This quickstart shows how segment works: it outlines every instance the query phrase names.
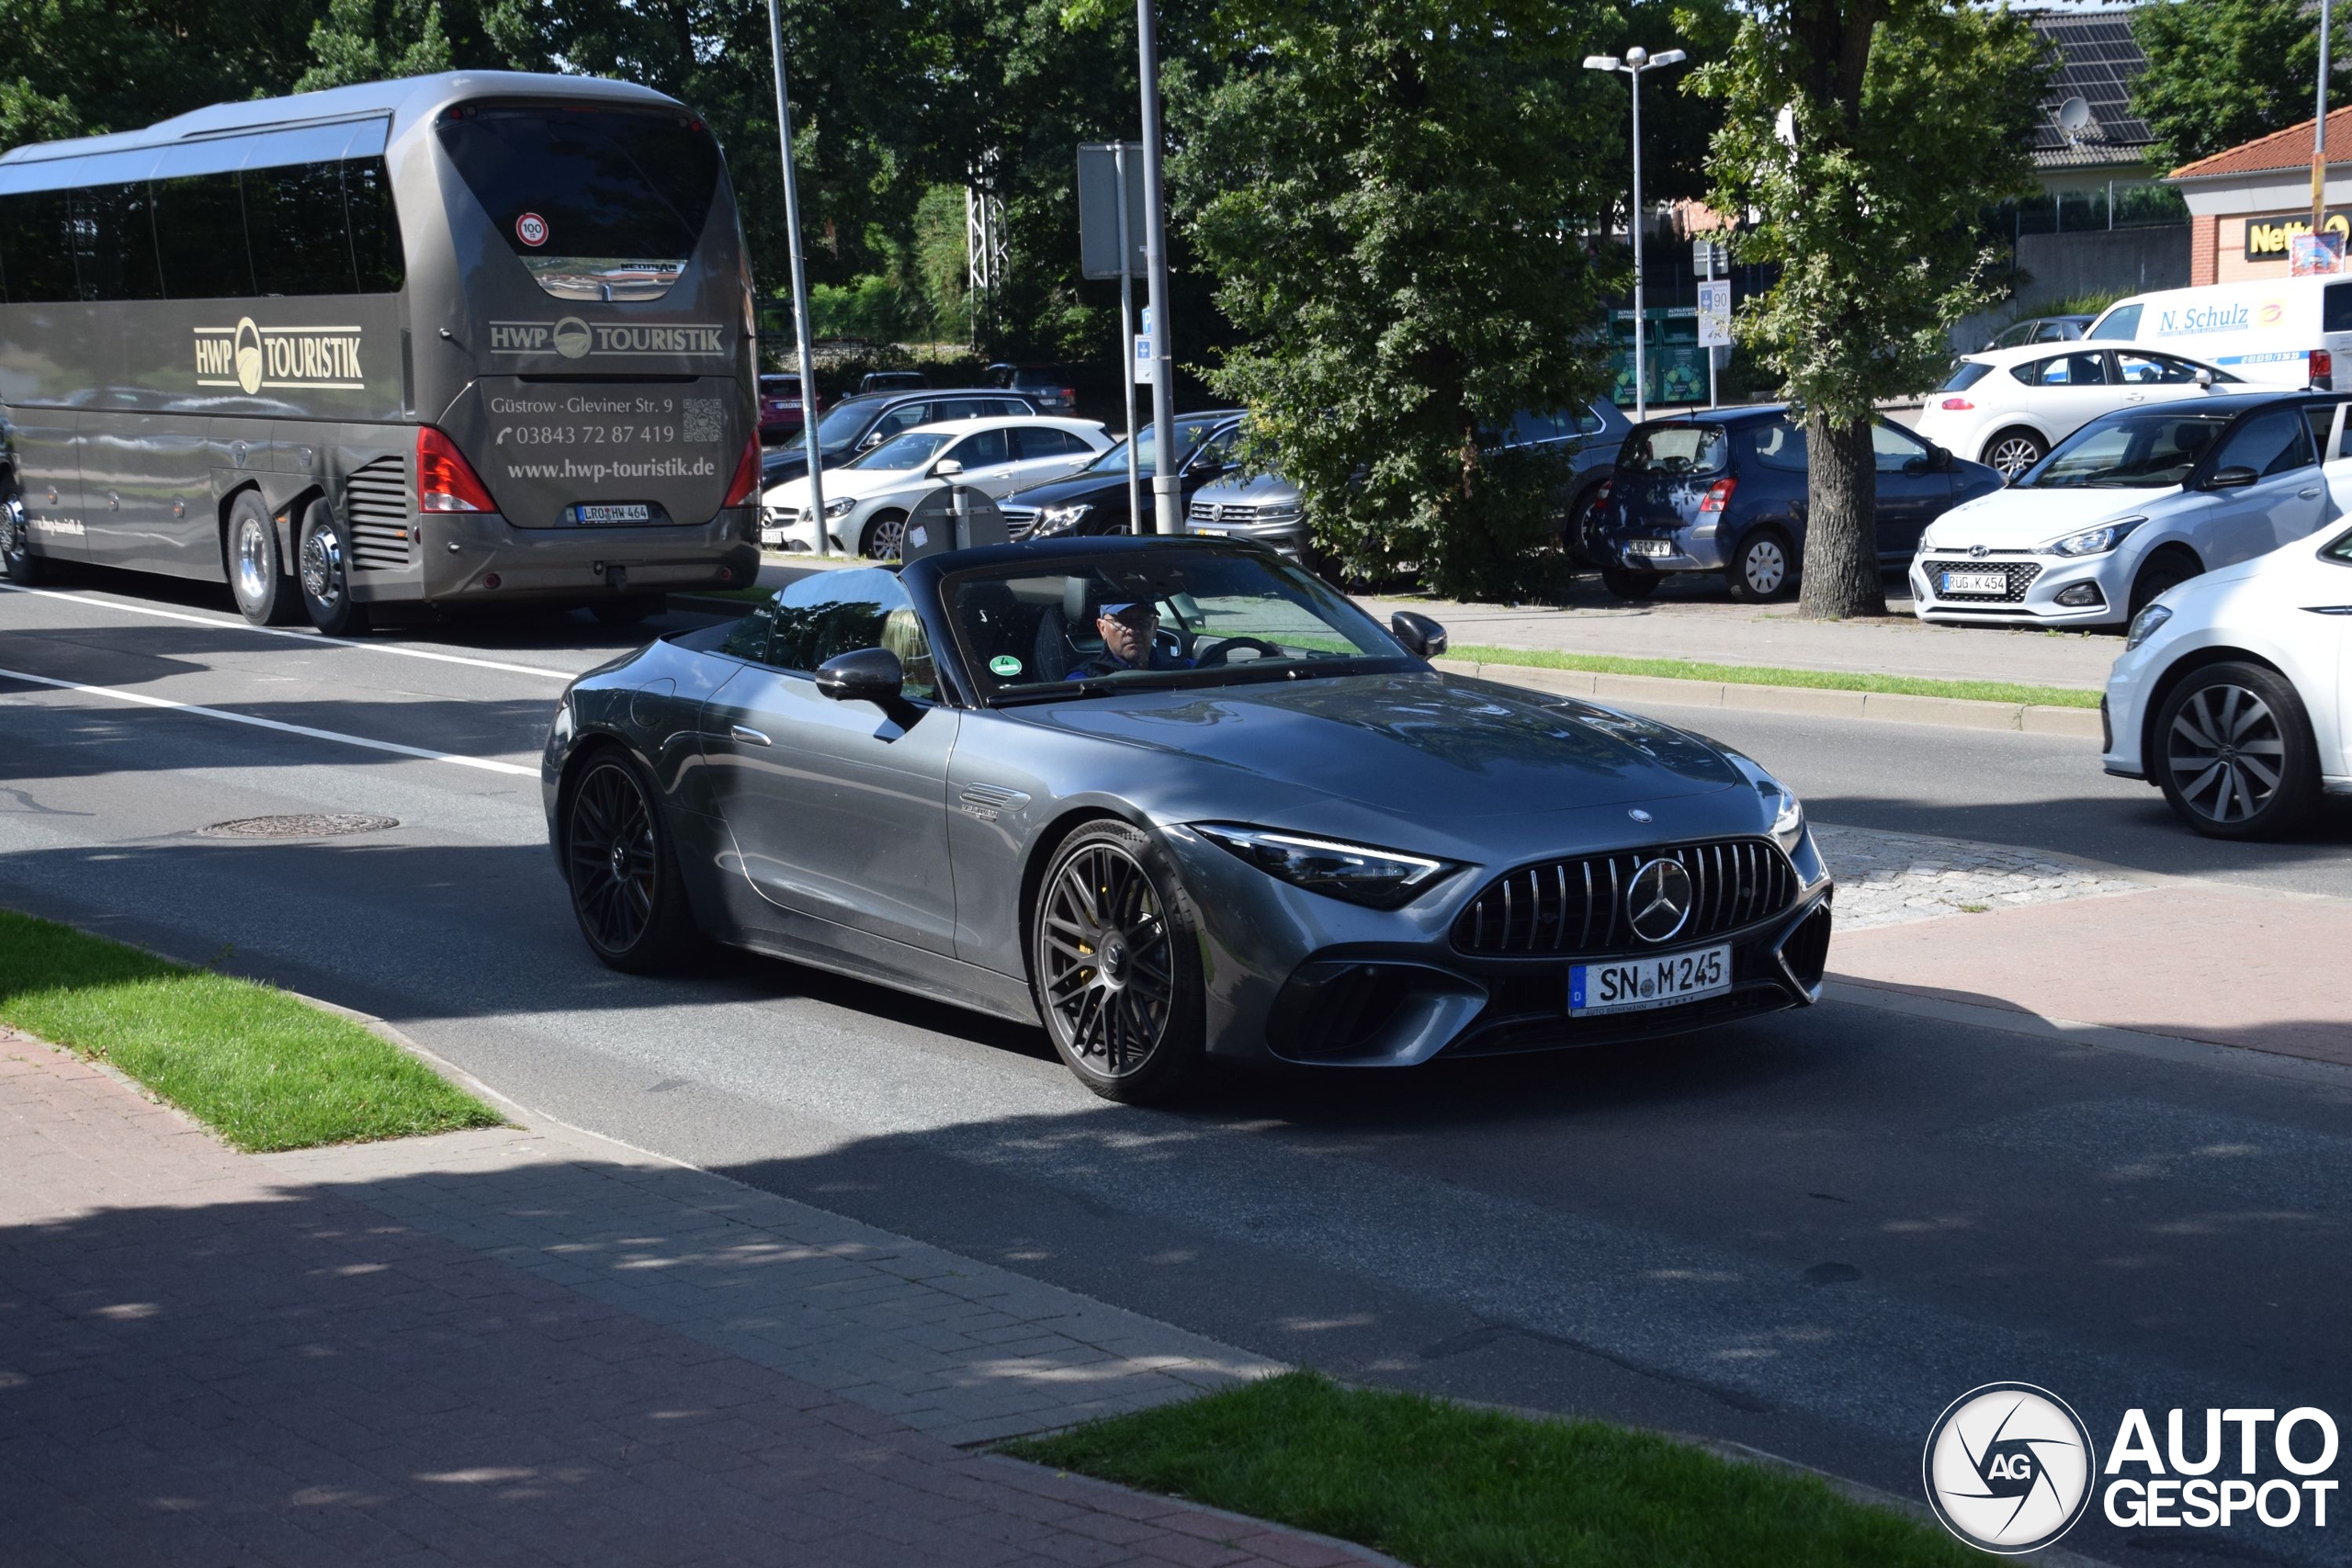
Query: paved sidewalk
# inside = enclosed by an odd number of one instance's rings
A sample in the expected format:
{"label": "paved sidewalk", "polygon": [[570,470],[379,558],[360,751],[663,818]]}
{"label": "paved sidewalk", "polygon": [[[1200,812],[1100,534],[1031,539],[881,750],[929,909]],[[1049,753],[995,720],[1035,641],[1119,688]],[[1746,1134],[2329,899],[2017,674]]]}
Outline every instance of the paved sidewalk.
{"label": "paved sidewalk", "polygon": [[[861,1398],[780,1371],[753,1324],[791,1318],[802,1364],[820,1363],[819,1316],[843,1354],[869,1318],[884,1325],[869,1342],[910,1353],[910,1303],[936,1293],[967,1313],[939,1364],[970,1369],[981,1316],[1024,1319],[1001,1356],[1026,1369],[1009,1382],[1050,1387],[1076,1340],[1023,1317],[1054,1306],[1090,1335],[1111,1337],[1149,1321],[1006,1289],[978,1264],[954,1287],[936,1282],[950,1257],[844,1224],[791,1246],[779,1239],[815,1213],[718,1203],[698,1173],[680,1188],[646,1164],[551,1140],[429,1140],[265,1160],[241,1156],[105,1072],[21,1036],[0,1039],[0,1553],[13,1565],[595,1563],[1339,1563],[1378,1560],[1288,1531],[961,1450]],[[1216,1379],[1193,1343],[1095,1350],[1114,1403]],[[608,1201],[658,1234],[602,1241],[589,1205]],[[981,1366],[978,1387],[1009,1381]]]}

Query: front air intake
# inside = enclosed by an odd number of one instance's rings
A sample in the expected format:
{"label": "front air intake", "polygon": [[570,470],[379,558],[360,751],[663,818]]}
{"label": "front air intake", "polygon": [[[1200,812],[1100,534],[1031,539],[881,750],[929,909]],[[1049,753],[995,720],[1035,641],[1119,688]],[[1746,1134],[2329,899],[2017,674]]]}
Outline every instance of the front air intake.
{"label": "front air intake", "polygon": [[1779,915],[1794,904],[1801,879],[1777,845],[1765,839],[1739,839],[1547,862],[1512,871],[1491,883],[1457,917],[1451,934],[1457,951],[1483,956],[1542,956],[1605,952],[1645,946],[1633,931],[1624,904],[1636,873],[1652,859],[1678,861],[1690,881],[1690,915],[1670,939],[1679,944],[1703,940]]}

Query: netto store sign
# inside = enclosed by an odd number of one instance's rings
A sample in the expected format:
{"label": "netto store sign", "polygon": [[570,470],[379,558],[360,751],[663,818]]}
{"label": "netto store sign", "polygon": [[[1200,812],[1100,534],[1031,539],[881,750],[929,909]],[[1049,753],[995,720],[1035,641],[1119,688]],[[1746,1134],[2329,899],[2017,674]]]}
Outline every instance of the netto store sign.
{"label": "netto store sign", "polygon": [[252,396],[266,389],[367,389],[360,355],[364,329],[357,326],[261,327],[248,316],[231,327],[193,328],[196,384],[201,388],[233,388]]}
{"label": "netto store sign", "polygon": [[[2302,212],[2246,219],[2245,230],[2244,256],[2247,262],[2284,262],[2290,260],[2291,238],[2312,231],[2308,209]],[[2324,231],[2346,239],[2346,254],[2352,254],[2352,209],[2330,211],[2324,220]]]}
{"label": "netto store sign", "polygon": [[591,323],[574,316],[550,321],[494,321],[490,324],[490,349],[499,355],[554,355],[569,359],[693,355],[725,356],[729,351],[723,328],[715,324],[653,325]]}

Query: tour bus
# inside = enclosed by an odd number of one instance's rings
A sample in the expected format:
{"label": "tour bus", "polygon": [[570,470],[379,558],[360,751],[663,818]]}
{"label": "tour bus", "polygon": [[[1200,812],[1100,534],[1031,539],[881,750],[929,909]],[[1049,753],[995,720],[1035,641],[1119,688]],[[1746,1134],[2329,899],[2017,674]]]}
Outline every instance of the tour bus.
{"label": "tour bus", "polygon": [[2104,310],[2086,331],[2086,338],[2126,341],[2165,349],[2229,370],[2248,381],[2332,389],[2333,358],[2352,353],[2352,277],[2308,276],[2150,292],[2120,299]]}
{"label": "tour bus", "polygon": [[83,562],[228,583],[242,613],[257,625],[292,617],[297,601],[323,632],[345,631],[383,604],[571,600],[618,621],[643,615],[667,589],[748,585],[755,577],[758,462],[749,264],[720,149],[692,111],[663,95],[617,81],[464,72],[211,107],[136,131],[20,147],[0,157],[0,555],[10,581],[31,583],[53,562]]}

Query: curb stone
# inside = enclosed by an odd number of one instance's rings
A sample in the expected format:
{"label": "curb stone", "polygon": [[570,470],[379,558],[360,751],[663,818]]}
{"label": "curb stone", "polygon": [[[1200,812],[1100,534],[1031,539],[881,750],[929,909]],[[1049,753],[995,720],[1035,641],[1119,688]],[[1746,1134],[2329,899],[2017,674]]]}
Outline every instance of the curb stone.
{"label": "curb stone", "polygon": [[1430,661],[1442,671],[1541,691],[1604,700],[1645,701],[1668,704],[2052,735],[2099,740],[2101,730],[2098,710],[1909,694],[1687,680],[1440,658]]}

